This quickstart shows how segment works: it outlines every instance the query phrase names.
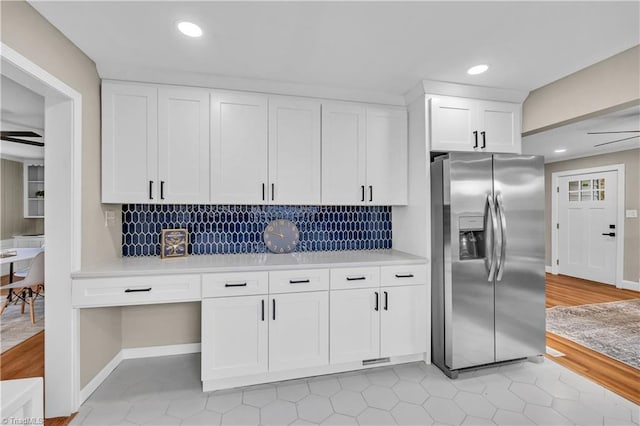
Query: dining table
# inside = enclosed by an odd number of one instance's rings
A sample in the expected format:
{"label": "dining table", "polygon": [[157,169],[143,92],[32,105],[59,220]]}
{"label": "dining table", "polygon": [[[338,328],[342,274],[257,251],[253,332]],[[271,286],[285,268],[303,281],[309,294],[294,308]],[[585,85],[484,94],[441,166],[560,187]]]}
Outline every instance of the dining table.
{"label": "dining table", "polygon": [[[9,283],[13,283],[14,273],[14,263],[33,259],[36,255],[44,250],[44,248],[12,248],[10,249],[2,250],[0,253],[0,265],[8,264],[10,265],[9,278]],[[15,255],[4,256],[7,254],[13,253],[15,251]]]}

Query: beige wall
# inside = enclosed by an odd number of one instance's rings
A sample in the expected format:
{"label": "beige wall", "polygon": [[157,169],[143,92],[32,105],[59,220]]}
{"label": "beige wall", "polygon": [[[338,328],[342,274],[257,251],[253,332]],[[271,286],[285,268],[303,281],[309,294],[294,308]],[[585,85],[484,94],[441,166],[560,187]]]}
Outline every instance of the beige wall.
{"label": "beige wall", "polygon": [[[631,150],[553,163],[545,164],[545,232],[546,254],[546,265],[552,265],[551,254],[551,197],[554,192],[552,188],[552,173],[564,171],[581,169],[618,164],[625,164],[625,209],[640,209],[640,149]],[[629,281],[638,282],[640,278],[640,218],[625,218],[624,258],[623,263],[623,279]]]}
{"label": "beige wall", "polygon": [[122,343],[122,331],[121,308],[100,308],[84,309],[80,310],[80,338],[81,342],[80,349],[80,383],[81,388],[91,381],[95,376],[120,350]]}
{"label": "beige wall", "polygon": [[523,104],[523,134],[531,134],[613,110],[620,109],[634,105],[640,104],[640,45],[639,45],[547,85],[532,91]]}
{"label": "beige wall", "polygon": [[44,232],[44,219],[24,219],[24,202],[23,185],[24,181],[23,172],[23,163],[20,162],[3,159],[0,162],[0,240],[11,239],[14,235],[33,234],[40,234]]}
{"label": "beige wall", "polygon": [[178,303],[174,304],[168,304],[141,306],[130,306],[122,308],[122,347],[125,348],[194,343],[199,343],[201,339],[200,332],[200,303]]}

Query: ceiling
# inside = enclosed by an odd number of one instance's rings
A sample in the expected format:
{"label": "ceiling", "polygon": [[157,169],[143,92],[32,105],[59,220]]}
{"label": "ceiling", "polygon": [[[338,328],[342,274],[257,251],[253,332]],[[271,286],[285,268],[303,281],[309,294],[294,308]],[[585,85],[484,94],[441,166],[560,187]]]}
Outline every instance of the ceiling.
{"label": "ceiling", "polygon": [[[594,155],[640,148],[640,132],[626,133],[619,133],[588,135],[587,132],[623,132],[640,131],[640,106],[633,107],[567,125],[544,132],[524,137],[523,142],[523,153],[540,155],[544,155],[546,163]],[[553,152],[558,149],[567,149],[561,153]],[[622,138],[627,140],[611,143]]]}
{"label": "ceiling", "polygon": [[[28,89],[3,75],[0,78],[0,130],[7,131],[29,130],[44,136],[44,97]],[[0,157],[16,159],[44,159],[44,148],[40,147],[5,141],[0,141]],[[23,138],[41,142],[43,138]]]}
{"label": "ceiling", "polygon": [[[101,77],[158,80],[151,77],[159,71],[184,76],[211,75],[347,89],[401,96],[423,79],[437,80],[530,91],[640,43],[640,2],[367,2],[212,2],[164,1],[160,2],[30,1],[33,6],[95,62]],[[195,22],[203,28],[204,37],[191,40],[176,31],[175,22],[183,19]],[[467,68],[478,63],[488,63],[492,67],[485,74],[473,76],[466,75]]]}

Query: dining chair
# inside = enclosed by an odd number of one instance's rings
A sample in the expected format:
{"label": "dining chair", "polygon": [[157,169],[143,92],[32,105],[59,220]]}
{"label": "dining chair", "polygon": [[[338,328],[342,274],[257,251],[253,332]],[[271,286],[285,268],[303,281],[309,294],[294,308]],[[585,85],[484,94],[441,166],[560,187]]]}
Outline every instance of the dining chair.
{"label": "dining chair", "polygon": [[22,306],[21,313],[24,313],[25,302],[29,304],[31,322],[35,324],[34,301],[39,296],[43,297],[44,285],[44,251],[36,255],[32,261],[28,271],[24,279],[1,287],[2,290],[8,290],[7,297],[2,305],[0,309],[0,316],[9,304],[16,299],[22,301]]}

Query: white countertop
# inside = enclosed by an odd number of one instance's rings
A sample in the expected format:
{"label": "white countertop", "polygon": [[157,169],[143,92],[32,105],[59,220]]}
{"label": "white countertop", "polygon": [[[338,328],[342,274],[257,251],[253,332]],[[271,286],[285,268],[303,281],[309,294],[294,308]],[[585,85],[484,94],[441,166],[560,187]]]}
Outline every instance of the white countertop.
{"label": "white countertop", "polygon": [[299,269],[367,266],[372,263],[378,266],[427,263],[425,258],[394,250],[366,250],[362,251],[300,252],[285,254],[258,253],[248,254],[193,255],[184,258],[162,259],[156,256],[142,257],[123,257],[110,262],[84,267],[79,271],[72,274],[72,278],[99,278],[130,276],[176,274],[195,274],[204,273]]}

